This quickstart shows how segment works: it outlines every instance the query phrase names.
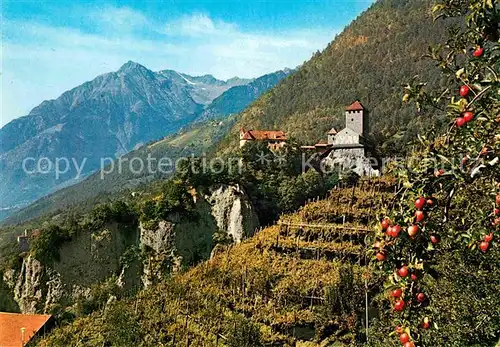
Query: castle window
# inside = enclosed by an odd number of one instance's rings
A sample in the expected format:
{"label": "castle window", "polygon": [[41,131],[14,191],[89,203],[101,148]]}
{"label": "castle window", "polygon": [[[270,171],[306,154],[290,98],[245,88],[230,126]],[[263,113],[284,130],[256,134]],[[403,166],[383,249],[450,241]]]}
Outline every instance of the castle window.
{"label": "castle window", "polygon": [[351,118],[351,122],[355,121],[353,120],[355,119]]}

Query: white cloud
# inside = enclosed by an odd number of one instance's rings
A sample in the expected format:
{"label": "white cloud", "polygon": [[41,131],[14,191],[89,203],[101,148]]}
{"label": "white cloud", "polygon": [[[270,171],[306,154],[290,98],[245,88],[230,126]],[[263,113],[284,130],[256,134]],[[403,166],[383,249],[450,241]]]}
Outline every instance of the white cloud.
{"label": "white cloud", "polygon": [[117,7],[105,6],[105,7],[94,12],[90,14],[90,18],[95,21],[99,24],[114,29],[119,29],[120,31],[129,29],[140,28],[151,25],[146,16],[139,12],[131,9],[127,7]]}
{"label": "white cloud", "polygon": [[238,29],[236,25],[222,21],[213,21],[208,15],[201,13],[193,13],[193,14],[184,16],[168,23],[164,27],[164,33],[171,36],[201,36],[216,35],[218,36],[234,32]]}
{"label": "white cloud", "polygon": [[295,67],[309,58],[313,52],[326,46],[336,34],[331,30],[307,29],[278,33],[246,32],[234,24],[212,19],[208,15],[197,13],[162,23],[149,20],[139,12],[124,8],[104,8],[100,15],[89,13],[86,18],[98,26],[97,33],[90,34],[78,29],[67,27],[54,27],[38,23],[3,20],[4,34],[2,64],[2,104],[3,124],[15,117],[24,115],[43,100],[56,98],[63,92],[103,73],[116,70],[128,60],[136,61],[153,70],[171,69],[192,74],[210,74],[223,79],[235,76],[254,77],[286,67]]}

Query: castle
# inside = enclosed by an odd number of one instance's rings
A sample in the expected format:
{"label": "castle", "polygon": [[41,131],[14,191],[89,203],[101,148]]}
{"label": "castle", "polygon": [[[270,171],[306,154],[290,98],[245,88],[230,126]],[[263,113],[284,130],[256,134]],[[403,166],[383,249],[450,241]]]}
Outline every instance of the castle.
{"label": "castle", "polygon": [[[365,136],[368,134],[369,124],[368,110],[358,101],[356,101],[345,108],[345,128],[338,132],[333,128],[328,131],[327,136],[327,140],[308,146],[301,146],[302,150],[315,152],[318,158],[328,166],[339,166],[344,169],[351,170],[362,176],[364,175],[375,176],[379,174],[372,166],[366,157],[367,151],[367,145]],[[282,131],[260,131],[240,129],[240,148],[250,141],[262,141],[266,142],[271,150],[277,150],[281,148],[286,144],[287,138],[286,134]]]}
{"label": "castle", "polygon": [[303,146],[300,148],[307,150],[315,150],[319,152],[328,152],[329,155],[335,157],[365,157],[365,136],[368,132],[368,115],[366,110],[358,100],[345,108],[345,128],[338,132],[333,128],[327,133],[327,142],[320,142],[311,146]]}

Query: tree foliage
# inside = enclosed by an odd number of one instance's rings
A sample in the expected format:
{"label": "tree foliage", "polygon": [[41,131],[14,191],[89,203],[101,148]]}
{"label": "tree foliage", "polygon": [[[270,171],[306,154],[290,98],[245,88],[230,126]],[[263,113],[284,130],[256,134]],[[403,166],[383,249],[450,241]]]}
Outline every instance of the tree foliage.
{"label": "tree foliage", "polygon": [[[374,260],[375,268],[387,274],[386,290],[389,291],[390,305],[383,305],[384,314],[392,316],[392,329],[397,325],[404,329],[410,340],[408,345],[435,346],[493,345],[500,338],[500,309],[498,295],[500,284],[500,250],[498,246],[499,229],[500,185],[499,155],[500,151],[500,54],[498,22],[500,7],[491,1],[475,0],[466,1],[442,0],[435,5],[434,10],[438,17],[460,17],[466,22],[452,29],[445,45],[429,48],[429,57],[433,59],[446,77],[455,80],[454,86],[433,92],[426,83],[411,83],[405,89],[404,101],[415,100],[419,109],[431,108],[437,113],[445,114],[449,122],[446,133],[431,139],[420,137],[423,149],[416,154],[418,164],[405,166],[401,171],[403,187],[387,214],[392,226],[382,225],[374,249],[378,260]],[[379,325],[374,329],[387,334],[389,329]]]}

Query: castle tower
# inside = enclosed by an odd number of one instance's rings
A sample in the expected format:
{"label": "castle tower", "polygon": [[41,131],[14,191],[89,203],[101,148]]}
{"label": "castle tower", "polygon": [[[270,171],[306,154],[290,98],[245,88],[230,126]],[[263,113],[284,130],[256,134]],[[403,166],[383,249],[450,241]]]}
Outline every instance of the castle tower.
{"label": "castle tower", "polygon": [[346,128],[348,128],[363,136],[368,133],[368,124],[366,114],[367,113],[365,109],[359,101],[356,101],[346,108],[345,114],[346,120]]}

